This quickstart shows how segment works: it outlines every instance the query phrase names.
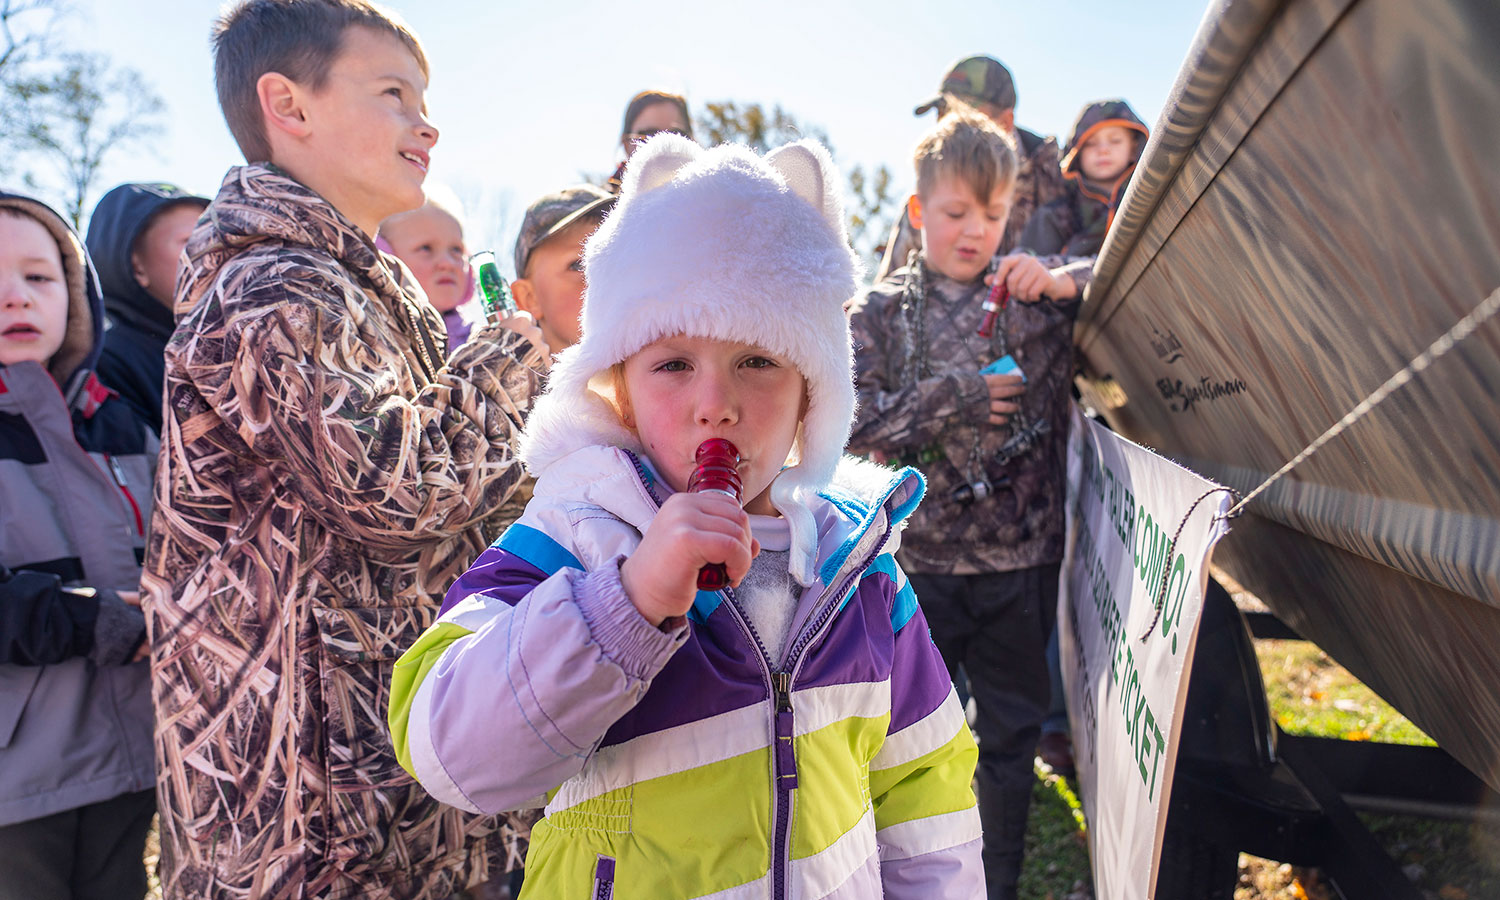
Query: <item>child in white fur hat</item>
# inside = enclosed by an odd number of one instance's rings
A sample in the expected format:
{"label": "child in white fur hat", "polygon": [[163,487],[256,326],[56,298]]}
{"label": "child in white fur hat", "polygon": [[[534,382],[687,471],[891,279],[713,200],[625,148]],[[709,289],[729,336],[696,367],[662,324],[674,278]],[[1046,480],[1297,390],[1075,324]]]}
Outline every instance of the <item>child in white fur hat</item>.
{"label": "child in white fur hat", "polygon": [[[618,205],[587,244],[582,341],[559,356],[523,438],[522,456],[539,481],[525,513],[449,591],[442,616],[397,663],[389,719],[400,761],[434,796],[458,807],[491,813],[546,803],[526,863],[527,896],[717,897],[977,897],[983,895],[979,825],[970,784],[977,752],[916,599],[894,559],[900,528],[925,489],[915,470],[891,471],[842,456],[854,410],[851,345],[842,303],[857,290],[858,265],[847,244],[836,171],[820,145],[801,141],[760,158],[738,146],[705,151],[684,138],[665,134],[646,142],[631,160]],[[686,492],[698,445],[707,438],[727,438],[740,450],[744,506],[723,494]],[[700,567],[724,563],[733,587],[711,593],[695,587]]]}

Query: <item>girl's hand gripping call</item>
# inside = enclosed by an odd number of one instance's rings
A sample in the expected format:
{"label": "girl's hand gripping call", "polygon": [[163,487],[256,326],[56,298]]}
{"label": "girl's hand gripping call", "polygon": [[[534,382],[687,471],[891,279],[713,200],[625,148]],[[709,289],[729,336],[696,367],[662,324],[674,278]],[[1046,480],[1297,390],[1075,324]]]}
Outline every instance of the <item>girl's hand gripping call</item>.
{"label": "girl's hand gripping call", "polygon": [[655,626],[670,618],[685,615],[696,598],[699,571],[707,564],[723,563],[731,584],[737,585],[749,569],[751,561],[759,552],[759,543],[751,535],[749,517],[734,498],[720,492],[684,493],[670,495],[645,531],[640,545],[621,565],[621,581],[626,593],[641,615]]}

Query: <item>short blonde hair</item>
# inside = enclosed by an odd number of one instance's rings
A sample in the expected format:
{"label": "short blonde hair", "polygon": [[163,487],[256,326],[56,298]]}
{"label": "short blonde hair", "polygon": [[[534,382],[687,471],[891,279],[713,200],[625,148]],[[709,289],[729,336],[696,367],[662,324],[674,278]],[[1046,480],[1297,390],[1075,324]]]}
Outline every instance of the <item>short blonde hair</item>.
{"label": "short blonde hair", "polygon": [[925,198],[941,177],[953,177],[970,187],[981,201],[987,201],[997,188],[1008,188],[1014,184],[1018,168],[1017,157],[1012,140],[990,119],[964,103],[955,100],[949,102],[947,110],[932,129],[921,138],[914,152],[918,195]]}

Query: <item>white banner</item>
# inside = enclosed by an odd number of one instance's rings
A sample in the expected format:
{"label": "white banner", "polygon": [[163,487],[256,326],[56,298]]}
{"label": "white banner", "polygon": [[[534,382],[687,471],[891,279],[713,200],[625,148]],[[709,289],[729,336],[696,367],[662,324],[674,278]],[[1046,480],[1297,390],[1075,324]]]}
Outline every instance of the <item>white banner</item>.
{"label": "white banner", "polygon": [[1228,509],[1230,495],[1211,482],[1081,416],[1075,406],[1068,455],[1067,551],[1063,564],[1059,618],[1060,648],[1082,801],[1088,825],[1096,897],[1112,900],[1143,900],[1153,894],[1178,738],[1176,727],[1183,709],[1212,548],[1228,527],[1219,516]]}

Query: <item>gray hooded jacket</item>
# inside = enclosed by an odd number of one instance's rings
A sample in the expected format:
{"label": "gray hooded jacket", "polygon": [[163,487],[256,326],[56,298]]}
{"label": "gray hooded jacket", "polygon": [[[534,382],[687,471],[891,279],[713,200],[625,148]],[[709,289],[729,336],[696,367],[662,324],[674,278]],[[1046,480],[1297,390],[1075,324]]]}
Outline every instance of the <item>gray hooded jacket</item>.
{"label": "gray hooded jacket", "polygon": [[0,192],[0,206],[18,210],[48,228],[62,252],[70,299],[67,333],[48,368],[30,361],[0,367],[0,826],[25,821],[153,787],[152,716],[147,663],[126,663],[145,634],[140,609],[122,602],[117,591],[137,590],[157,447],[155,439],[126,404],[92,376],[102,329],[102,305],[97,278],[76,235],[54,211],[29,197]]}

